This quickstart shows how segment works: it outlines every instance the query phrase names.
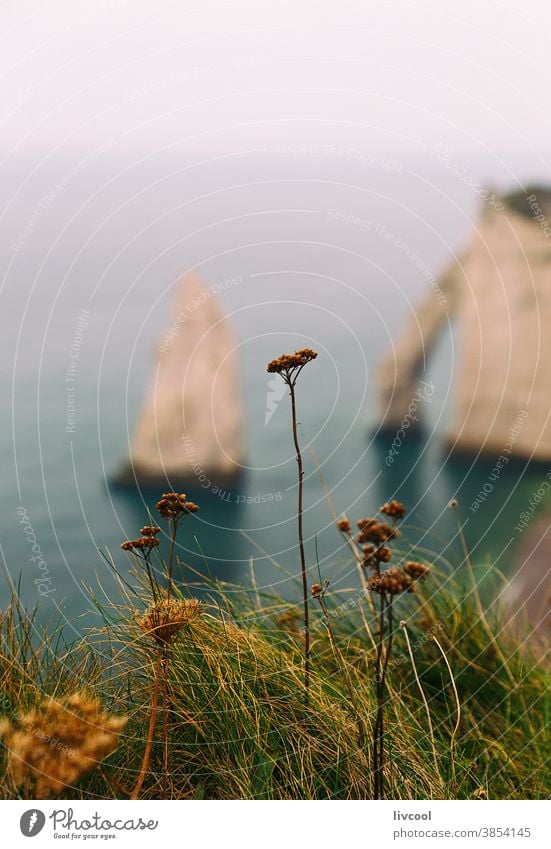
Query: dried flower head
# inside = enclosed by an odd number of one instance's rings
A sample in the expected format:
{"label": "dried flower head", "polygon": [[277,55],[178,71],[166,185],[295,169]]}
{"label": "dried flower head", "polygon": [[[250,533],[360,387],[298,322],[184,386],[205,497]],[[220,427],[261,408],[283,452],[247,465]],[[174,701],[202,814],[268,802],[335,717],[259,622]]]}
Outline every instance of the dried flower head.
{"label": "dried flower head", "polygon": [[134,550],[143,551],[146,555],[155,547],[159,546],[159,539],[155,536],[144,536],[131,540],[127,540],[121,544],[121,549],[127,551]]}
{"label": "dried flower head", "polygon": [[364,569],[373,569],[379,572],[381,563],[389,563],[392,557],[392,552],[389,548],[384,546],[379,548],[373,547],[373,551],[371,551],[371,546],[364,546],[363,548],[369,551],[365,552],[361,564]]}
{"label": "dried flower head", "polygon": [[119,736],[127,722],[127,717],[113,717],[103,710],[98,700],[83,693],[76,693],[58,700],[50,699],[12,722],[5,720],[0,727],[0,736],[7,750],[7,774],[13,785],[24,789],[29,798],[47,798],[72,786],[87,772],[98,766],[116,747]]}
{"label": "dried flower head", "polygon": [[415,580],[420,579],[425,579],[430,572],[430,568],[423,564],[416,562],[407,562],[403,568],[405,573]]}
{"label": "dried flower head", "polygon": [[143,615],[137,618],[138,624],[143,631],[150,635],[159,643],[165,645],[173,642],[182,629],[193,621],[200,617],[203,611],[203,605],[196,599],[166,599],[157,601],[151,605]]}
{"label": "dried flower head", "polygon": [[306,364],[317,358],[317,353],[309,348],[298,349],[294,354],[284,354],[270,362],[267,367],[268,373],[277,373],[282,375],[287,381],[293,378],[297,372],[301,370]]}
{"label": "dried flower head", "polygon": [[368,518],[357,521],[359,532],[357,539],[359,544],[370,542],[376,544],[382,544],[399,536],[399,531],[386,523],[382,523],[374,518]]}
{"label": "dried flower head", "polygon": [[366,569],[368,568],[377,569],[379,562],[377,558],[377,548],[374,544],[370,543],[361,546],[362,551],[363,555],[362,563],[362,567]]}
{"label": "dried flower head", "polygon": [[322,603],[325,595],[330,584],[330,580],[326,579],[321,583],[323,584],[314,583],[311,588],[311,596]]}
{"label": "dried flower head", "polygon": [[147,525],[141,528],[140,532],[143,536],[150,537],[155,536],[160,533],[160,527],[151,525]]}
{"label": "dried flower head", "polygon": [[351,524],[349,520],[346,516],[339,518],[336,523],[337,527],[342,533],[347,534],[351,534]]}
{"label": "dried flower head", "polygon": [[386,503],[380,508],[380,512],[390,517],[397,519],[403,519],[406,514],[406,509],[403,504],[394,499]]}
{"label": "dried flower head", "polygon": [[397,595],[403,592],[414,592],[414,580],[402,570],[396,567],[391,567],[381,574],[377,574],[369,577],[367,583],[368,589],[372,592],[392,596]]}
{"label": "dried flower head", "polygon": [[381,562],[388,563],[392,558],[392,552],[390,548],[386,546],[382,546],[378,548],[377,553],[378,558]]}
{"label": "dried flower head", "polygon": [[199,508],[195,503],[186,501],[187,497],[185,493],[165,493],[156,505],[160,516],[164,518],[179,518],[180,516],[198,512]]}

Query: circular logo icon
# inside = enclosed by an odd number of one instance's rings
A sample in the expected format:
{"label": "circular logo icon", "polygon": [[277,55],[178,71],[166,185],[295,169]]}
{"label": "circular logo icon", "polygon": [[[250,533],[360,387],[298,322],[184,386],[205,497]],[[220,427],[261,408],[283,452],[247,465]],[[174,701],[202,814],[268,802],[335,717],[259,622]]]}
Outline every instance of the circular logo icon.
{"label": "circular logo icon", "polygon": [[45,825],[46,819],[45,815],[41,810],[35,809],[30,809],[23,813],[20,819],[20,829],[23,835],[29,837],[33,837],[40,833]]}

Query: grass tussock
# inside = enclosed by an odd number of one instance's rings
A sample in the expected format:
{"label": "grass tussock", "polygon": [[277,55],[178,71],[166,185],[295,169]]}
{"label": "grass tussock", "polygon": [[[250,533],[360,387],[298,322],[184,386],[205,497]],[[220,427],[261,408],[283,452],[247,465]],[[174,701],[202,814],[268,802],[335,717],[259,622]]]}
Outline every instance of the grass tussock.
{"label": "grass tussock", "polygon": [[[171,642],[167,687],[169,774],[165,776],[163,734],[155,734],[139,798],[290,799],[360,799],[372,797],[371,744],[358,738],[358,711],[367,729],[376,722],[378,706],[372,680],[377,651],[366,630],[376,623],[347,598],[324,597],[324,605],[333,607],[330,637],[322,608],[312,620],[310,698],[304,705],[304,644],[301,629],[293,627],[295,608],[279,599],[265,599],[261,608],[251,606],[249,593],[218,583],[211,588],[218,603],[204,604],[201,615],[187,619]],[[387,681],[386,796],[398,799],[441,798],[548,798],[551,789],[547,765],[551,756],[549,671],[512,637],[501,633],[500,646],[506,665],[498,658],[491,635],[481,625],[473,592],[460,599],[454,582],[445,579],[427,602],[420,591],[414,615],[408,598],[406,635],[403,627],[397,630]],[[135,608],[147,611],[152,603],[144,586],[121,581],[127,603],[103,608],[105,626],[67,646],[59,632],[37,638],[32,615],[24,612],[15,599],[2,617],[0,637],[0,688],[6,721],[15,726],[25,714],[40,710],[46,696],[65,704],[85,684],[90,698],[99,700],[109,715],[128,719],[113,755],[89,764],[78,781],[57,788],[57,796],[69,798],[129,798],[140,774],[151,716],[151,695],[158,672],[156,640],[141,627]],[[32,798],[42,779],[30,762],[24,784],[15,785],[9,735],[4,741],[0,793],[3,798]],[[73,756],[53,738],[51,756],[58,761]],[[496,620],[490,623],[498,634],[504,623]],[[173,588],[175,601],[186,600]]]}

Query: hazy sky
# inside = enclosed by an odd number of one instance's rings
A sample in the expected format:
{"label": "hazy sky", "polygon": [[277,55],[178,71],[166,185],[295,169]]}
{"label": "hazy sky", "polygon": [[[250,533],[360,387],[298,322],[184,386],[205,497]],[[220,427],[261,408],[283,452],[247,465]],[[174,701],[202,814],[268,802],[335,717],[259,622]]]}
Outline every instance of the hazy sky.
{"label": "hazy sky", "polygon": [[159,147],[171,142],[218,149],[276,142],[298,144],[361,142],[373,148],[421,148],[434,142],[494,153],[516,150],[544,161],[551,139],[548,87],[551,76],[551,4],[546,0],[452,0],[291,0],[211,3],[206,0],[64,0],[44,3],[37,0],[6,0],[0,3],[1,34],[0,65],[0,122],[3,148],[22,150],[81,146],[88,150],[114,137],[122,148]]}

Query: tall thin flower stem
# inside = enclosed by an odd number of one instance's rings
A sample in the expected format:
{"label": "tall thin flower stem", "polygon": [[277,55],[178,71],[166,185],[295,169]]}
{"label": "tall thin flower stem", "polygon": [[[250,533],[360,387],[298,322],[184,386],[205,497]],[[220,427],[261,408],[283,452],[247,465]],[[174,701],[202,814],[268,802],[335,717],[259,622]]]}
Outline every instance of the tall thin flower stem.
{"label": "tall thin flower stem", "polygon": [[384,749],[384,711],[386,692],[386,685],[387,671],[392,653],[394,636],[394,619],[393,621],[394,610],[393,605],[394,599],[391,595],[387,603],[386,608],[388,623],[388,640],[386,644],[384,660],[382,666],[380,689],[380,697],[381,715],[379,729],[380,738],[379,749],[379,774],[380,780],[379,787],[382,799],[384,797],[384,768],[385,764]]}
{"label": "tall thin flower stem", "polygon": [[385,705],[387,673],[392,653],[394,638],[394,599],[392,595],[387,598],[385,594],[381,594],[380,600],[379,627],[375,667],[377,709],[375,725],[373,731],[373,778],[374,799],[384,799],[385,737],[384,712]]}
{"label": "tall thin flower stem", "polygon": [[268,363],[267,372],[273,374],[279,374],[289,388],[291,398],[292,416],[292,427],[298,472],[298,507],[297,511],[299,548],[303,591],[305,653],[304,660],[305,684],[305,705],[309,705],[310,669],[310,651],[309,606],[307,571],[304,543],[303,524],[303,478],[304,474],[302,456],[298,436],[298,432],[295,387],[297,380],[304,366],[318,357],[317,353],[310,348],[303,348],[292,354],[284,354]]}
{"label": "tall thin flower stem", "polygon": [[[168,789],[169,765],[169,714],[168,701],[169,667],[170,658],[169,653],[169,648],[166,647],[162,659],[163,678],[162,691],[162,729],[163,751],[163,788],[165,797]],[[167,586],[167,602],[170,602],[173,586],[173,574],[174,566],[175,546],[178,527],[178,516],[172,516],[168,521],[170,538],[169,563]]]}
{"label": "tall thin flower stem", "polygon": [[178,521],[176,517],[173,517],[169,522],[170,539],[169,562],[169,566],[167,586],[167,599],[170,600],[172,591],[173,579],[174,559],[176,535],[177,535]]}
{"label": "tall thin flower stem", "polygon": [[375,696],[376,702],[375,719],[372,729],[372,753],[371,764],[374,799],[383,799],[385,794],[385,716],[387,681],[387,674],[390,667],[394,640],[394,603],[397,596],[407,592],[413,592],[417,580],[425,578],[431,569],[423,564],[411,561],[405,562],[402,567],[388,566],[392,558],[392,551],[389,545],[400,533],[396,527],[397,520],[405,518],[406,510],[403,504],[394,499],[380,507],[380,513],[392,520],[392,525],[369,516],[358,521],[359,532],[355,539],[352,535],[350,520],[344,515],[335,522],[356,555],[361,570],[372,570],[372,574],[364,581],[365,588],[371,596],[370,600],[378,627],[374,640],[362,610],[364,622],[375,652]]}
{"label": "tall thin flower stem", "polygon": [[385,632],[385,620],[386,600],[383,594],[381,594],[380,602],[379,623],[375,669],[376,696],[377,702],[376,720],[373,731],[373,776],[374,780],[373,787],[373,794],[375,799],[382,799],[384,795],[384,686],[383,667]]}
{"label": "tall thin flower stem", "polygon": [[163,719],[162,724],[163,750],[163,772],[164,794],[166,794],[168,788],[169,768],[169,731],[168,722],[169,718],[168,695],[169,673],[169,662],[170,658],[168,645],[162,658],[163,672],[162,710]]}
{"label": "tall thin flower stem", "polygon": [[298,438],[295,387],[296,378],[288,383],[290,389],[292,412],[292,426],[298,472],[298,507],[297,511],[298,521],[298,533],[303,593],[305,652],[305,698],[307,704],[309,697],[310,671],[310,644],[308,588],[307,571],[303,532],[303,478],[304,474],[302,456]]}
{"label": "tall thin flower stem", "polygon": [[[162,727],[163,749],[163,776],[164,792],[166,796],[168,786],[169,770],[169,718],[168,695],[169,680],[170,668],[170,650],[167,645],[162,659],[163,673],[162,702]],[[170,538],[169,566],[167,586],[167,601],[170,602],[173,585],[173,576],[175,552],[175,546],[179,520],[179,516],[174,516],[169,520]]]}
{"label": "tall thin flower stem", "polygon": [[140,771],[136,784],[130,796],[132,800],[138,799],[147,771],[149,764],[156,722],[159,692],[161,655],[159,654],[155,665],[154,680],[152,686],[150,709],[150,718],[146,743]]}
{"label": "tall thin flower stem", "polygon": [[156,601],[157,599],[157,595],[151,567],[150,558],[150,553],[144,553],[143,561],[145,565],[153,600]]}

